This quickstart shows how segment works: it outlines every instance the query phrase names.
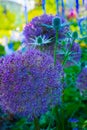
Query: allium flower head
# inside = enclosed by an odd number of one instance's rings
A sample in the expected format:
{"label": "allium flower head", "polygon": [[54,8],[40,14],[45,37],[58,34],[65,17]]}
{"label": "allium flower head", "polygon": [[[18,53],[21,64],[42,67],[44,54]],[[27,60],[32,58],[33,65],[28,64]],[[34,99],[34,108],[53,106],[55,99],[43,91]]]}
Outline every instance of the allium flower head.
{"label": "allium flower head", "polygon": [[[24,34],[26,41],[27,44],[31,43],[31,40],[30,39],[35,37],[36,36],[40,36],[41,35],[47,37],[45,38],[50,38],[54,37],[55,39],[55,33],[56,33],[54,29],[50,29],[44,26],[41,25],[45,24],[48,25],[52,25],[52,21],[54,17],[55,18],[55,16],[51,15],[44,14],[44,15],[33,18],[31,22],[26,25],[24,29]],[[64,30],[60,29],[59,32],[59,38],[64,38],[66,34],[67,31],[69,30],[67,26],[62,29]],[[57,17],[60,18],[61,24],[67,21],[64,20],[66,19],[61,18],[63,17],[57,16],[56,15],[56,19]]]}
{"label": "allium flower head", "polygon": [[87,90],[87,68],[85,68],[87,67],[83,68],[82,72],[80,73],[77,79],[77,81],[76,86],[82,91]]}
{"label": "allium flower head", "polygon": [[72,36],[74,39],[78,39],[78,32],[76,31],[74,32],[73,32]]}
{"label": "allium flower head", "polygon": [[[36,47],[38,48],[37,39],[39,37],[45,37],[46,41],[47,42],[43,42],[43,44],[38,44],[41,45],[43,47],[42,51],[48,53],[46,54],[51,54],[53,57],[54,51],[54,49],[56,29],[58,30],[58,35],[59,41],[62,41],[63,38],[66,38],[66,35],[69,30],[69,29],[68,25],[63,27],[60,27],[60,26],[65,24],[67,22],[64,19],[57,15],[56,17],[52,15],[48,15],[44,14],[44,15],[37,17],[34,18],[30,23],[26,25],[24,29],[24,33],[26,41],[26,46],[27,44],[30,48],[32,44],[33,46],[34,44],[37,45]],[[71,51],[72,49],[72,55],[71,53],[72,60],[74,60],[79,61],[81,56],[81,50],[79,45],[75,43],[75,45],[74,43],[72,47]],[[58,54],[57,59],[61,61],[63,61],[64,57],[64,55],[62,55]],[[60,51],[60,48],[64,47],[62,45],[58,45],[58,51]],[[66,49],[70,47],[70,43],[69,45],[68,43]],[[46,25],[48,25],[48,27],[44,26],[42,26],[43,24]],[[49,28],[49,24],[51,27],[51,24],[53,28]],[[36,38],[36,39],[34,43],[32,39],[34,39]],[[43,39],[42,41],[44,41]],[[50,39],[52,40],[49,40]]]}
{"label": "allium flower head", "polygon": [[34,118],[34,116],[39,116],[44,113],[48,110],[48,108],[52,107],[57,104],[60,103],[60,99],[62,90],[61,80],[63,73],[60,63],[56,63],[58,64],[55,66],[54,65],[54,61],[52,57],[40,52],[40,51],[33,49],[34,50],[29,50],[24,53],[19,52],[5,57],[0,59],[0,104],[1,108],[5,111],[8,111],[14,114],[18,114],[22,116],[28,116],[29,114],[30,119]]}

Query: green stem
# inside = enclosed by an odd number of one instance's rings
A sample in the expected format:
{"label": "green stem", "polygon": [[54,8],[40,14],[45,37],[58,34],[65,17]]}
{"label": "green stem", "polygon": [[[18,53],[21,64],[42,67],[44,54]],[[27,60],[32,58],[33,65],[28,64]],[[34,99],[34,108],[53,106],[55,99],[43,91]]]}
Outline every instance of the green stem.
{"label": "green stem", "polygon": [[40,130],[39,122],[38,118],[34,118],[34,122],[35,130]]}
{"label": "green stem", "polygon": [[64,58],[64,60],[62,64],[63,67],[66,63],[68,59],[68,54],[70,53],[67,53]]}
{"label": "green stem", "polygon": [[64,113],[62,107],[60,113],[58,110],[58,106],[55,106],[53,110],[55,116],[56,122],[56,130],[64,130]]}
{"label": "green stem", "polygon": [[58,30],[56,30],[56,40],[54,48],[54,66],[56,64],[57,54],[58,42]]}
{"label": "green stem", "polygon": [[42,45],[40,45],[40,51],[44,50],[43,49]]}

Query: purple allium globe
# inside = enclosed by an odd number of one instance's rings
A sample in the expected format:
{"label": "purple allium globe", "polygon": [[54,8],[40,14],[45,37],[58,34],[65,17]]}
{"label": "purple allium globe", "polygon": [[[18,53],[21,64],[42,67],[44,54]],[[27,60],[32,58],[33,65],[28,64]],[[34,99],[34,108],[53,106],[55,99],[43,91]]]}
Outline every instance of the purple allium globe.
{"label": "purple allium globe", "polygon": [[78,90],[83,91],[87,90],[87,68],[85,68],[87,67],[83,68],[82,72],[80,73],[77,79],[76,86],[80,89]]}
{"label": "purple allium globe", "polygon": [[41,52],[37,50],[33,49],[31,50],[29,50],[24,53],[19,53],[19,52],[5,57],[0,59],[0,104],[1,108],[5,111],[8,111],[14,114],[18,114],[22,116],[29,116],[31,120],[32,118],[33,120],[34,116],[39,116],[44,113],[50,108],[59,103],[60,103],[63,86],[62,88],[61,80],[63,75],[63,72],[61,64],[59,63],[58,62],[56,66],[54,66],[54,61],[52,57]]}
{"label": "purple allium globe", "polygon": [[[43,24],[52,25],[52,21],[55,16],[51,15],[43,14],[43,15],[33,18],[31,22],[26,25],[24,29],[24,34],[26,43],[28,44],[32,42],[31,39],[32,38],[34,38],[41,35],[41,36],[45,36],[47,38],[53,38],[53,36],[55,40],[55,35],[56,33],[54,29],[50,29],[44,26],[41,25]],[[59,38],[63,38],[67,36],[64,35],[66,35],[66,31],[67,33],[69,29],[67,26],[62,29],[60,29],[59,34]],[[66,22],[65,19],[59,16],[58,15],[59,19],[60,17],[61,23],[65,23]]]}
{"label": "purple allium globe", "polygon": [[[44,14],[44,15],[37,17],[34,18],[30,23],[25,26],[24,31],[25,41],[27,42],[25,42],[28,47],[30,48],[32,46],[36,47],[37,49],[44,50],[42,51],[48,53],[46,54],[51,54],[53,57],[54,53],[54,49],[55,39],[55,33],[56,35],[55,29],[50,29],[44,26],[42,26],[42,24],[51,25],[53,25],[53,20],[54,18],[58,18],[60,19],[59,24],[61,24],[66,23],[65,19],[59,16],[56,16]],[[69,65],[75,64],[74,63],[79,61],[81,57],[81,50],[79,44],[75,43],[74,43],[71,50],[72,52],[71,56],[70,54],[70,59],[67,61],[70,61],[66,63]],[[67,26],[63,27],[65,28],[60,28],[59,32],[58,33],[58,37],[61,42],[63,39],[66,40],[63,38],[66,38],[66,34],[69,30],[68,24]],[[46,40],[41,40],[43,41],[43,45],[42,43],[41,45],[43,49],[39,48],[41,47],[37,45],[40,43],[37,44],[36,42],[38,41],[36,40],[35,41],[31,39],[36,39],[41,36],[42,36],[42,38],[43,39],[44,36],[46,38],[44,39],[48,39]],[[64,54],[57,54],[57,57],[58,61],[63,62],[64,56]],[[61,48],[65,48],[61,43],[59,46],[58,44],[58,52],[59,52]],[[69,42],[66,47],[66,50],[70,47],[70,46]],[[58,21],[55,20],[55,25],[58,24]],[[52,41],[49,39],[53,38]],[[46,43],[48,44],[45,44]]]}

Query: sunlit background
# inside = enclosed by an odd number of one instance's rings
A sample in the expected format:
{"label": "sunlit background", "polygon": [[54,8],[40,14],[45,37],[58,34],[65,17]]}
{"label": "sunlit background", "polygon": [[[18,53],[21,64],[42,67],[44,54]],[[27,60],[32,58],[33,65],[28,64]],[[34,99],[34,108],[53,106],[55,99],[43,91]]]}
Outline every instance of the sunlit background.
{"label": "sunlit background", "polygon": [[[0,0],[0,44],[4,46],[4,42],[6,42],[5,44],[11,43],[11,42],[16,41],[18,42],[18,44],[23,41],[23,37],[22,32],[23,29],[26,24],[27,23],[31,21],[35,16],[39,16],[43,14],[44,12],[42,2],[42,0]],[[57,12],[59,9],[59,14],[62,15],[68,19],[68,20],[72,20],[72,19],[76,22],[78,22],[78,19],[83,18],[87,16],[87,0],[84,0],[85,3],[83,3],[83,0],[79,0],[79,13],[76,11],[78,11],[76,5],[76,0],[64,0],[64,5],[62,4],[62,0],[59,0],[58,10],[57,9],[57,7],[56,0],[46,0],[46,4],[45,13],[50,14],[56,15]],[[78,26],[73,26],[69,27],[74,31],[75,30],[79,31],[79,30]],[[64,16],[63,14],[64,12]]]}

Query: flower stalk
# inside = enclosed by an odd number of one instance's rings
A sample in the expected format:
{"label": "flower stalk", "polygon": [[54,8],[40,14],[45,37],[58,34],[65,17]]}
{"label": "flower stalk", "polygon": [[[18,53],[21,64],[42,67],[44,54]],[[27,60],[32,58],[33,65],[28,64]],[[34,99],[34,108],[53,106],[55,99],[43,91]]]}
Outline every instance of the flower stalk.
{"label": "flower stalk", "polygon": [[54,66],[56,63],[57,57],[57,53],[58,41],[58,30],[56,30],[56,41],[54,47]]}

